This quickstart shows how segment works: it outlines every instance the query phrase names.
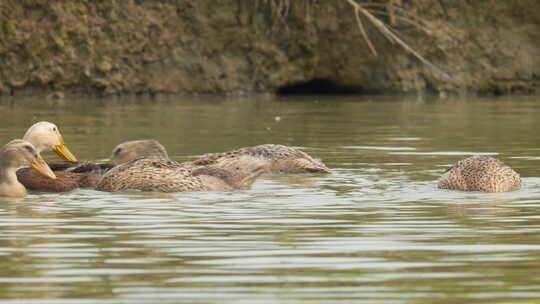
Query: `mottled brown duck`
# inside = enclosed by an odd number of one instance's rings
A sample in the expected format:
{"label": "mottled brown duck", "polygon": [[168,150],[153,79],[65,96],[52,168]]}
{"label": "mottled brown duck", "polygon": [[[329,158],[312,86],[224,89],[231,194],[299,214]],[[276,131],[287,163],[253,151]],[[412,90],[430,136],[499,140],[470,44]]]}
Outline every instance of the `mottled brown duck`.
{"label": "mottled brown duck", "polygon": [[446,171],[441,177],[438,182],[438,188],[445,189],[467,191],[496,192],[504,192],[519,189],[521,186],[521,179],[519,174],[510,167],[506,165],[501,161],[491,157],[483,156],[473,156],[459,161]]}
{"label": "mottled brown duck", "polygon": [[262,165],[254,169],[248,170],[243,169],[235,170],[230,170],[209,166],[194,166],[188,163],[180,163],[175,161],[164,159],[138,158],[117,166],[108,171],[102,178],[96,186],[96,190],[112,192],[129,189],[148,191],[173,192],[196,191],[210,191],[244,189],[249,189],[256,178],[265,171]]}
{"label": "mottled brown duck", "polygon": [[0,196],[13,197],[23,197],[27,194],[25,186],[17,180],[16,171],[17,167],[28,165],[50,179],[56,178],[55,175],[48,166],[31,143],[27,141],[19,139],[11,141],[4,146],[0,152]]}

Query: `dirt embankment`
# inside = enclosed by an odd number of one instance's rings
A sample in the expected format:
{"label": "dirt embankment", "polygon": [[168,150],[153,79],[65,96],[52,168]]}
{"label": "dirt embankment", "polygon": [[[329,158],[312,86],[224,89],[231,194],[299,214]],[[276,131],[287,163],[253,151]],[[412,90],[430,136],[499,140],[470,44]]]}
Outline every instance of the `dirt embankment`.
{"label": "dirt embankment", "polygon": [[[507,1],[485,0],[392,0],[401,7],[392,12],[392,20],[386,15],[391,11],[382,5],[370,8],[372,12],[378,11],[383,22],[391,24],[409,46],[451,77],[446,77],[435,69],[429,67],[398,45],[392,44],[363,17],[362,22],[378,56],[374,56],[360,30],[351,4],[346,0],[327,1],[309,0],[255,0],[251,1],[221,0],[90,1],[86,0],[3,0],[0,4],[0,95],[60,92],[97,94],[152,93],[195,94],[200,93],[239,94],[255,92],[286,92],[303,89],[334,90],[338,92],[406,92],[426,90],[441,92],[465,90],[490,93],[535,92],[540,74],[540,2],[536,0]],[[375,3],[385,4],[389,0],[381,0]]]}

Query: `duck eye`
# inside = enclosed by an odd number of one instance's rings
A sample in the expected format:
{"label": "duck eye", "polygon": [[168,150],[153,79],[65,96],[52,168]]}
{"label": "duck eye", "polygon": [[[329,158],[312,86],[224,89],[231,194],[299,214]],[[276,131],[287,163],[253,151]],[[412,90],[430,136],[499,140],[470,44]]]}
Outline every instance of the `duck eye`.
{"label": "duck eye", "polygon": [[122,150],[121,148],[117,148],[113,153],[115,156],[119,154]]}
{"label": "duck eye", "polygon": [[32,147],[28,146],[24,146],[24,147],[28,152],[33,153],[33,151]]}
{"label": "duck eye", "polygon": [[53,131],[56,132],[57,130],[57,128],[55,127],[53,127]]}

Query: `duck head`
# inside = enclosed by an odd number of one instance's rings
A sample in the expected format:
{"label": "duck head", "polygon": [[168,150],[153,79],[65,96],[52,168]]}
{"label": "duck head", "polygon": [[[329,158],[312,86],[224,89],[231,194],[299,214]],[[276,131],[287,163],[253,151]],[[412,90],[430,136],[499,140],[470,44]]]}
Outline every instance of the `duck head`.
{"label": "duck head", "polygon": [[43,151],[50,150],[54,151],[60,158],[70,161],[77,161],[77,160],[67,147],[61,134],[58,127],[54,124],[46,121],[41,121],[31,126],[24,135],[23,139],[31,143],[39,154]]}
{"label": "duck head", "polygon": [[139,140],[129,141],[122,143],[118,145],[114,148],[110,158],[110,163],[117,165],[127,162],[134,159],[141,158],[147,158],[168,160],[169,158],[168,154],[164,146],[157,141],[152,139],[146,140]]}
{"label": "duck head", "polygon": [[56,179],[56,176],[31,143],[25,140],[15,139],[6,144],[2,149],[0,153],[0,156],[2,167],[13,168],[29,165],[43,175],[52,179]]}

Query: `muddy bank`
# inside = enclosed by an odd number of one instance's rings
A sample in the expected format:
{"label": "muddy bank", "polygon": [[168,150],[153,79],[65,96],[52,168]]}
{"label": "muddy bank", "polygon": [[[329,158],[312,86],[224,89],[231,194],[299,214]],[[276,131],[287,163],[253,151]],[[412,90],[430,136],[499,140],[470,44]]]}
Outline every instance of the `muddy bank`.
{"label": "muddy bank", "polygon": [[[182,94],[216,93],[221,94],[245,94],[255,92],[290,93],[314,90],[344,93],[412,92],[425,90],[438,92],[467,91],[488,93],[536,92],[540,69],[538,53],[540,49],[540,2],[533,0],[514,1],[420,0],[395,1],[399,6],[388,18],[389,8],[375,6],[370,10],[380,12],[380,20],[392,26],[412,48],[451,77],[446,77],[435,69],[429,67],[398,45],[392,44],[363,18],[363,24],[378,56],[374,56],[360,30],[351,5],[348,1],[287,0],[219,1],[202,0],[198,1],[165,0],[147,1],[105,1],[5,0],[0,3],[0,95],[64,93],[115,94],[163,93]],[[371,2],[385,4],[386,0]]]}

